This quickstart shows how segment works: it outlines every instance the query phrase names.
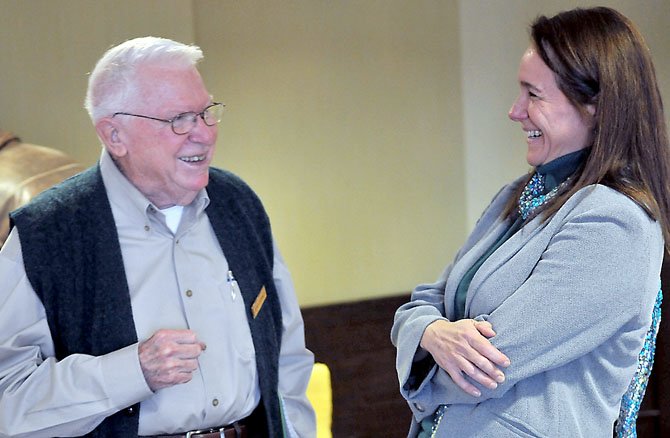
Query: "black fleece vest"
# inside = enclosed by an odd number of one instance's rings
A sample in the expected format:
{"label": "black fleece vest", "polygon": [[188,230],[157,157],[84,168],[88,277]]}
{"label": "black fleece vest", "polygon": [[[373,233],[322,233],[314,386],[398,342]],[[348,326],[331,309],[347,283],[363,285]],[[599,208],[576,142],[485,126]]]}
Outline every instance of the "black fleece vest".
{"label": "black fleece vest", "polygon": [[[58,360],[75,353],[100,356],[137,342],[128,288],[117,231],[99,168],[95,166],[36,197],[32,202],[12,213],[11,222],[19,231],[25,268],[30,282],[44,305]],[[278,392],[278,364],[282,330],[281,308],[273,279],[273,248],[269,221],[260,201],[249,187],[237,177],[225,171],[210,168],[210,180],[206,190],[211,200],[206,212],[232,271],[234,271],[244,300],[255,351],[263,406],[265,410],[269,437],[283,436],[283,427]],[[139,403],[109,417],[88,436],[104,438],[137,436],[139,412]],[[268,296],[255,318],[252,312],[252,306],[263,286]]]}

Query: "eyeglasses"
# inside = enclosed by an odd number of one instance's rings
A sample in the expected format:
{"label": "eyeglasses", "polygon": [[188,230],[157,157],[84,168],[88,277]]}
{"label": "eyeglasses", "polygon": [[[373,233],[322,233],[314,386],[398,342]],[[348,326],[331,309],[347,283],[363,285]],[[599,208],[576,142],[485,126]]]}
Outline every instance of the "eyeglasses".
{"label": "eyeglasses", "polygon": [[214,102],[198,113],[194,112],[185,112],[177,115],[171,119],[163,119],[144,115],[122,112],[115,112],[112,117],[119,115],[123,115],[137,117],[164,122],[165,123],[170,123],[173,132],[178,135],[183,135],[187,134],[193,130],[197,123],[197,118],[200,117],[207,126],[212,126],[220,122],[225,105],[222,103]]}

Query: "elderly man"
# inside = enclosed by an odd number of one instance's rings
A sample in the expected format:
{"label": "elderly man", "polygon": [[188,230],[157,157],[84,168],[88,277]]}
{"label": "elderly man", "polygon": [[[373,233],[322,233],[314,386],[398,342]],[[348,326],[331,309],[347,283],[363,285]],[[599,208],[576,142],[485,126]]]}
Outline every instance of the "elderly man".
{"label": "elderly man", "polygon": [[128,41],[109,50],[98,62],[90,77],[86,105],[104,147],[99,164],[45,193],[10,215],[14,226],[0,256],[0,436],[27,437],[79,436],[114,437],[152,436],[197,437],[236,437],[315,436],[315,416],[305,395],[314,357],[305,347],[302,320],[288,271],[275,245],[266,214],[258,198],[238,177],[210,167],[223,105],[212,100],[195,66],[203,54],[199,48],[160,38],[147,37]]}

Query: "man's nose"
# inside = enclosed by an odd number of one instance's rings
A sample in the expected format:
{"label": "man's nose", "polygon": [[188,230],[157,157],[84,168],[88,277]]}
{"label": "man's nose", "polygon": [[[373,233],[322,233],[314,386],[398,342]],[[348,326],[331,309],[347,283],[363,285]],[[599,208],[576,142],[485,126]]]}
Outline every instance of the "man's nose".
{"label": "man's nose", "polygon": [[210,126],[205,123],[203,115],[198,115],[196,118],[195,125],[189,134],[190,134],[191,140],[200,143],[209,144],[213,144],[216,140],[218,132],[218,123]]}

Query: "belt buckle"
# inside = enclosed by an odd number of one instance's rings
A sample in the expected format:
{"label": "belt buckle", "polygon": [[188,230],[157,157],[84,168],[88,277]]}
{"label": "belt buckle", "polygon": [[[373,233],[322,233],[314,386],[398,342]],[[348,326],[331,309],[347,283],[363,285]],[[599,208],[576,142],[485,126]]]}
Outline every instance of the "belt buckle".
{"label": "belt buckle", "polygon": [[213,428],[200,430],[196,430],[190,431],[186,433],[185,438],[192,438],[197,435],[200,435],[212,433],[219,433],[221,437],[224,437],[225,427],[221,427],[223,428]]}

